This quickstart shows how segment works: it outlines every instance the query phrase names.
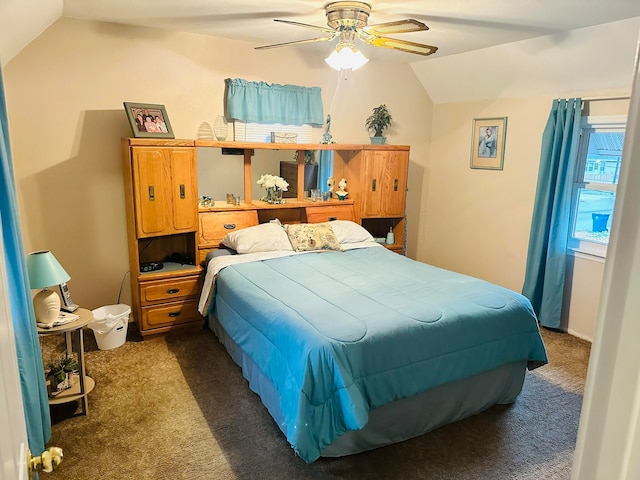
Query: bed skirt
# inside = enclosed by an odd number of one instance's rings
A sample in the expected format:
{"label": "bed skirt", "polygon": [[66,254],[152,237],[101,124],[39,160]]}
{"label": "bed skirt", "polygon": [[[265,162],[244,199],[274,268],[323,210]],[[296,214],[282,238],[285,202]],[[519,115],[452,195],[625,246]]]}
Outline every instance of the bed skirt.
{"label": "bed skirt", "polygon": [[[367,426],[359,430],[347,432],[322,450],[321,457],[336,457],[354,454],[410,439],[445,425],[481,412],[494,405],[513,403],[522,389],[527,365],[527,361],[511,362],[484,373],[446,384],[407,398],[400,399],[370,411]],[[255,364],[227,334],[214,316],[210,314],[208,318],[208,324],[230,355],[235,363],[240,366],[251,390],[258,394],[261,400],[283,433],[283,416],[279,406],[280,402],[276,389]]]}

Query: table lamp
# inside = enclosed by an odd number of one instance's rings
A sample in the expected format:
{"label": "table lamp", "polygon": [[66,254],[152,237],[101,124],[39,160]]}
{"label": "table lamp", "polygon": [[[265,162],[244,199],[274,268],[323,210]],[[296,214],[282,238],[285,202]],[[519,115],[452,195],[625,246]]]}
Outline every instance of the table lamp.
{"label": "table lamp", "polygon": [[59,316],[61,304],[60,298],[56,292],[47,288],[67,281],[71,278],[50,251],[37,251],[29,254],[26,261],[30,285],[32,289],[43,288],[33,299],[34,309],[36,317],[36,321],[43,324],[52,325]]}

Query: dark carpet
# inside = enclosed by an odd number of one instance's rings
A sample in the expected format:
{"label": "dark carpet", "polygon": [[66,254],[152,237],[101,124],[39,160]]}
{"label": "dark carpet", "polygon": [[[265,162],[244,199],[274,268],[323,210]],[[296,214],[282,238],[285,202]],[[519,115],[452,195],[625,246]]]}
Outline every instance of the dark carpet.
{"label": "dark carpet", "polygon": [[[102,351],[97,348],[92,330],[85,330],[86,371],[95,381],[96,387],[89,395],[88,416],[74,415],[75,403],[52,407],[52,437],[48,445],[62,447],[65,461],[47,479],[84,480],[102,479],[400,479],[569,479],[576,438],[590,348],[590,343],[569,335],[545,330],[543,334],[551,363],[526,374],[524,389],[514,404],[494,407],[482,413],[408,441],[356,455],[340,458],[322,458],[309,465],[296,456],[280,431],[213,333],[209,331],[177,334],[140,341],[134,325],[130,325],[127,342],[116,349]],[[43,359],[63,348],[63,337],[49,336],[43,344]]]}

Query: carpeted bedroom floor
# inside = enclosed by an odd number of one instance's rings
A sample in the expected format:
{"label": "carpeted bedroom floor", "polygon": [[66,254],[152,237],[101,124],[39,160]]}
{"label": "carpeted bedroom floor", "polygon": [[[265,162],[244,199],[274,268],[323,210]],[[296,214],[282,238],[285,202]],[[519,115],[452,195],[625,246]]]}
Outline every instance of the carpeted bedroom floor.
{"label": "carpeted bedroom floor", "polygon": [[[569,335],[545,330],[543,334],[551,363],[527,374],[523,390],[514,405],[494,407],[480,414],[402,443],[352,456],[334,459],[322,458],[309,465],[296,456],[256,395],[250,391],[240,372],[212,332],[181,333],[142,341],[130,324],[127,342],[114,350],[98,351],[92,331],[85,329],[86,367],[97,385],[90,394],[88,416],[72,416],[76,402],[52,408],[52,437],[49,444],[63,448],[65,461],[47,479],[84,480],[102,479],[288,479],[493,479],[569,479],[576,438],[590,348],[590,343]],[[44,358],[63,348],[63,336],[43,337]]]}

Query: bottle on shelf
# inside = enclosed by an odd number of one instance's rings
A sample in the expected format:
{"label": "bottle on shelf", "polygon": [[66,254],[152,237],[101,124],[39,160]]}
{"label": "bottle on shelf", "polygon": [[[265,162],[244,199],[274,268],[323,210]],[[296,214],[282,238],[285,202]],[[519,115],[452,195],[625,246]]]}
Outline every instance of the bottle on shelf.
{"label": "bottle on shelf", "polygon": [[386,244],[388,244],[390,245],[395,243],[394,234],[392,230],[392,228],[391,226],[388,234],[387,232],[386,240]]}

